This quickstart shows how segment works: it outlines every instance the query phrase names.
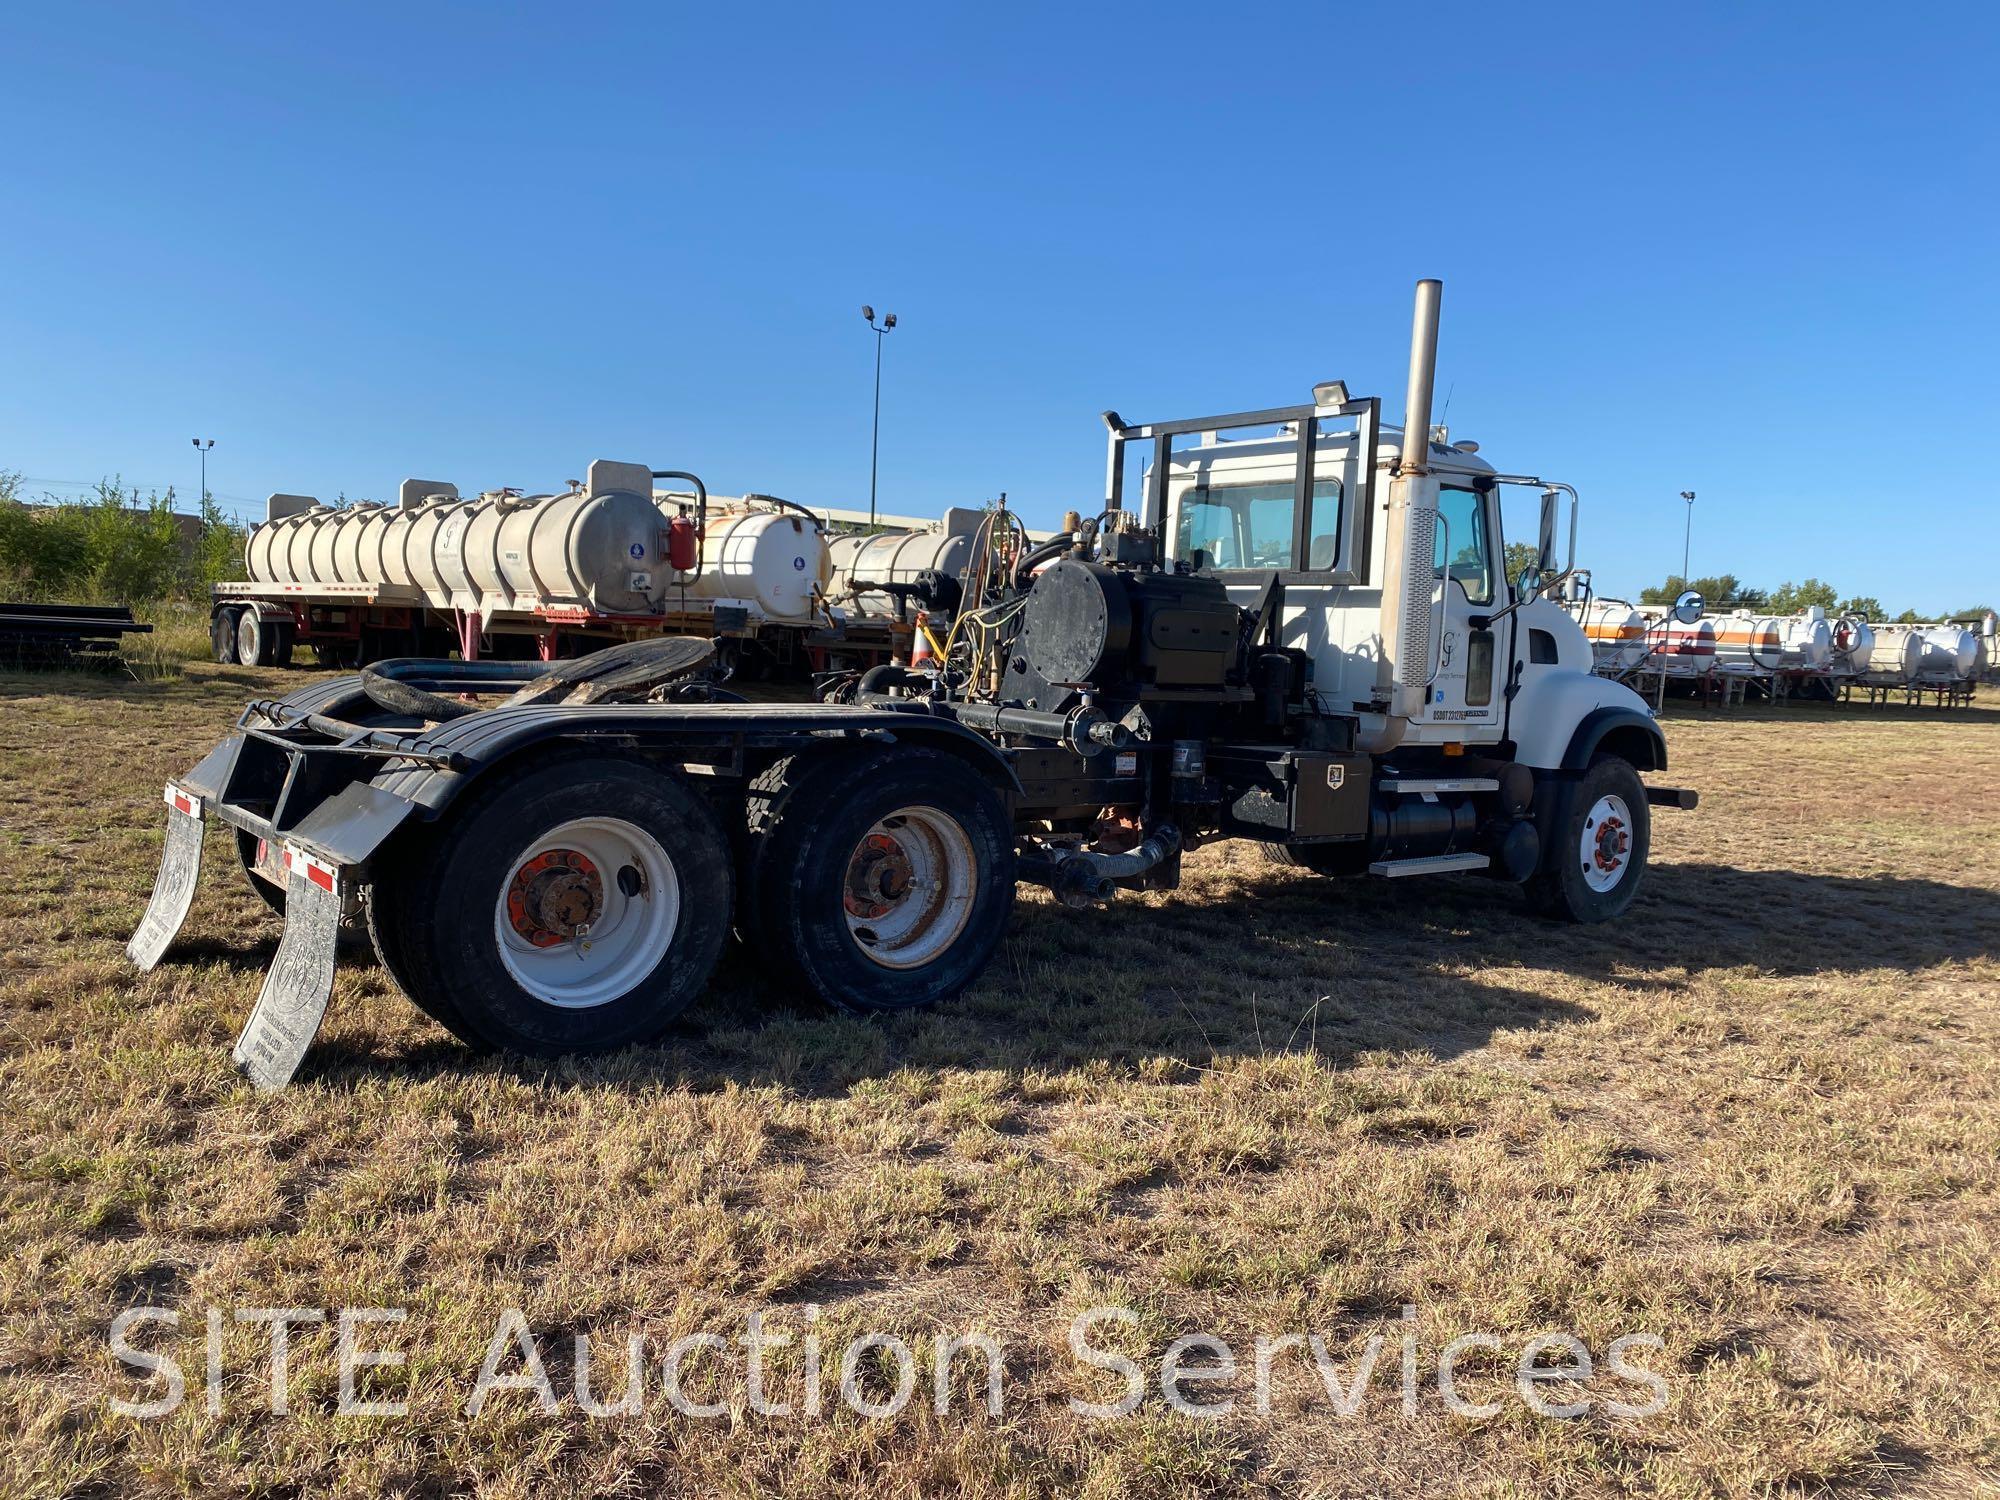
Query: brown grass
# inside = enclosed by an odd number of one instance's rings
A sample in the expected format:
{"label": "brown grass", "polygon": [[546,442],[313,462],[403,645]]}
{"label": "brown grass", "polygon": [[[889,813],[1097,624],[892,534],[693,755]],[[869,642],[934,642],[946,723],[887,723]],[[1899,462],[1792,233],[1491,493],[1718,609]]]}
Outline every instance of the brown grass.
{"label": "brown grass", "polygon": [[[373,966],[349,965],[305,1077],[281,1096],[254,1096],[226,1062],[279,931],[213,840],[201,898],[174,962],[140,977],[121,958],[158,858],[160,780],[195,759],[247,695],[293,676],[196,664],[171,682],[0,681],[0,851],[0,1091],[7,1117],[0,1276],[0,1487],[9,1493],[916,1493],[1178,1495],[1193,1492],[1574,1494],[1973,1493],[2000,1473],[1999,1106],[2000,715],[1814,710],[1670,719],[1675,778],[1703,792],[1700,812],[1658,816],[1652,885],[1627,922],[1589,931],[1540,925],[1489,883],[1321,884],[1228,844],[1193,858],[1184,890],[1079,915],[1025,894],[1000,961],[967,999],[942,1013],[871,1023],[825,1016],[732,961],[672,1045],[552,1067],[471,1056],[420,1016]],[[596,1331],[599,1369],[619,1389],[625,1333],[741,1332],[752,1310],[802,1329],[814,1305],[830,1371],[851,1331],[989,1335],[1007,1354],[1006,1408],[994,1420],[967,1394],[941,1419],[919,1401],[894,1420],[766,1418],[737,1404],[730,1416],[544,1414],[521,1392],[461,1411],[502,1308],[523,1308],[566,1395],[571,1333]],[[1431,1394],[1406,1416],[1393,1385],[1402,1305],[1414,1305],[1422,1371],[1455,1334],[1490,1329],[1514,1352],[1538,1330],[1574,1330],[1598,1356],[1622,1332],[1658,1333],[1670,1403],[1649,1418],[1454,1417]],[[370,1339],[411,1358],[371,1389],[411,1402],[406,1418],[338,1416],[330,1332],[299,1336],[289,1418],[269,1413],[257,1328],[228,1331],[225,1412],[210,1418],[198,1398],[206,1307],[406,1306],[412,1322]],[[1139,1313],[1121,1346],[1153,1359],[1182,1332],[1213,1331],[1236,1344],[1244,1406],[1219,1422],[1173,1415],[1155,1395],[1128,1420],[1091,1421],[1065,1402],[1117,1393],[1068,1354],[1067,1319],[1097,1302]],[[1392,1341],[1360,1417],[1337,1417],[1302,1364],[1284,1361],[1271,1415],[1248,1409],[1250,1341],[1258,1334],[1321,1333],[1346,1374],[1369,1333]],[[146,1422],[111,1412],[106,1397],[154,1395],[109,1358],[106,1325],[121,1308],[178,1307],[183,1333],[147,1341],[178,1356],[196,1393],[172,1416]],[[1462,1367],[1474,1400],[1502,1389],[1496,1355]]]}

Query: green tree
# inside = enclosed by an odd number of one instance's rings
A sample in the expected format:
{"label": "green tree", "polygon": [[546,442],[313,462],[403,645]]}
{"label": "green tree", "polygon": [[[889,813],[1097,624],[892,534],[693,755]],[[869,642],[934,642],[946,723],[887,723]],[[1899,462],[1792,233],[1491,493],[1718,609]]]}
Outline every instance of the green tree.
{"label": "green tree", "polygon": [[1786,582],[1773,591],[1769,598],[1769,607],[1774,614],[1783,615],[1799,614],[1809,607],[1817,606],[1830,612],[1837,607],[1838,591],[1830,584],[1816,578],[1808,578],[1801,583]]}
{"label": "green tree", "polygon": [[1913,609],[1906,609],[1895,617],[1893,623],[1902,624],[1916,624],[1928,622],[1928,617]]}
{"label": "green tree", "polygon": [[1536,545],[1524,542],[1510,542],[1505,545],[1504,563],[1505,575],[1510,582],[1517,581],[1525,568],[1539,564],[1539,550]]}
{"label": "green tree", "polygon": [[1870,621],[1879,621],[1886,617],[1885,609],[1879,600],[1871,596],[1854,596],[1841,602],[1836,610],[1829,610],[1830,614],[1854,616]]}
{"label": "green tree", "polygon": [[142,602],[166,597],[174,591],[181,565],[180,533],[172,511],[171,492],[164,498],[155,493],[142,503],[136,488],[127,495],[116,478],[98,483],[94,499],[82,507],[88,554],[87,591],[96,598],[119,602]]}
{"label": "green tree", "polygon": [[1669,575],[1663,584],[1642,590],[1639,603],[1670,604],[1689,587],[1700,593],[1709,607],[1742,604],[1748,607],[1761,607],[1765,597],[1761,591],[1744,587],[1733,573],[1697,578],[1689,584],[1678,575]]}
{"label": "green tree", "polygon": [[17,476],[6,501],[0,504],[0,587],[20,598],[48,600],[75,593],[83,588],[90,557],[90,543],[81,507],[60,505],[30,505],[19,501]]}
{"label": "green tree", "polygon": [[242,577],[244,572],[244,552],[248,529],[228,518],[210,496],[204,495],[200,509],[201,531],[188,562],[186,592],[192,596],[203,595],[215,583]]}

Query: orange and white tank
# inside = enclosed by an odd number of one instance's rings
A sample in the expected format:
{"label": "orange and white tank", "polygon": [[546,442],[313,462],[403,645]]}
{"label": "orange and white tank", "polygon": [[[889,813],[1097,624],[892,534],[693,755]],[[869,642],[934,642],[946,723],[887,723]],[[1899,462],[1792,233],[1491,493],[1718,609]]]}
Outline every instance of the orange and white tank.
{"label": "orange and white tank", "polygon": [[1591,647],[1597,668],[1623,671],[1638,666],[1647,655],[1647,621],[1638,609],[1626,601],[1594,598],[1573,611]]}
{"label": "orange and white tank", "polygon": [[1712,619],[1705,617],[1687,625],[1667,615],[1649,622],[1645,636],[1645,667],[1672,676],[1702,676],[1713,670],[1716,664],[1716,628]]}

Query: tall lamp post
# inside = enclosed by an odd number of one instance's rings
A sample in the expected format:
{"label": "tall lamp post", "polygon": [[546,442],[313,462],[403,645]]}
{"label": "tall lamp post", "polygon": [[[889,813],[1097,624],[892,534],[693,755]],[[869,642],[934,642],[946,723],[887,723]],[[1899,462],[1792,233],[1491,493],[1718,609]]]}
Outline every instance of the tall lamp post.
{"label": "tall lamp post", "polygon": [[215,439],[194,438],[190,440],[201,456],[201,487],[198,499],[198,508],[205,507],[207,499],[205,469],[207,452],[215,446]]}
{"label": "tall lamp post", "polygon": [[869,525],[872,533],[876,520],[876,505],[879,445],[879,427],[882,351],[883,336],[896,327],[897,319],[895,313],[886,313],[878,327],[874,309],[869,305],[863,305],[862,314],[877,337],[874,384],[874,407],[871,437],[871,471]]}
{"label": "tall lamp post", "polygon": [[1691,583],[1688,575],[1690,554],[1692,509],[1697,494],[1692,491],[1683,491],[1679,493],[1687,508],[1687,517],[1684,535],[1684,553],[1682,579],[1682,590],[1690,589]]}

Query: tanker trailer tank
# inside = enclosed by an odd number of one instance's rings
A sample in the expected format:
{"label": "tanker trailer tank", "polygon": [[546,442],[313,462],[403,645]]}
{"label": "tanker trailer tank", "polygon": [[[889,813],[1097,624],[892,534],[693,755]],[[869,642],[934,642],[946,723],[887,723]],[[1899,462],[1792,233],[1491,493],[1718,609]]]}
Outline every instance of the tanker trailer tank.
{"label": "tanker trailer tank", "polygon": [[1843,677],[1857,677],[1866,674],[1868,660],[1875,641],[1875,630],[1865,619],[1846,615],[1835,623],[1832,634],[1829,670],[1832,675]]}
{"label": "tanker trailer tank", "polygon": [[1822,609],[1815,606],[1801,615],[1781,617],[1759,616],[1740,609],[1716,618],[1716,666],[1725,670],[1764,672],[1820,672],[1827,668],[1832,656],[1832,629]]}
{"label": "tanker trailer tank", "polygon": [[1951,683],[1971,680],[1979,672],[1980,642],[1977,634],[1953,624],[1919,626],[1918,634],[1924,648],[1918,676],[1926,682]]}
{"label": "tanker trailer tank", "polygon": [[506,616],[534,617],[553,608],[581,609],[599,617],[657,614],[661,578],[657,516],[647,499],[651,476],[642,466],[598,460],[589,466],[587,483],[566,493],[530,496],[503,490],[465,501],[450,484],[406,480],[396,506],[368,504],[342,508],[315,505],[254,527],[245,550],[250,581],[309,595],[329,589],[477,615],[488,623]]}
{"label": "tanker trailer tank", "polygon": [[1645,637],[1646,654],[1643,664],[1646,670],[1659,672],[1668,677],[1684,678],[1704,676],[1714,669],[1716,658],[1716,628],[1712,619],[1705,617],[1686,624],[1666,614],[1649,622]]}
{"label": "tanker trailer tank", "polygon": [[940,520],[923,529],[839,535],[832,542],[833,570],[832,595],[860,620],[881,624],[903,620],[897,595],[866,588],[857,588],[857,584],[914,584],[920,575],[931,570],[958,579],[970,560],[974,538],[987,512],[965,507],[949,508]]}
{"label": "tanker trailer tank", "polygon": [[1630,603],[1613,599],[1587,598],[1572,603],[1571,612],[1581,625],[1593,651],[1595,670],[1601,675],[1615,675],[1640,666],[1647,656],[1647,623],[1644,616]]}
{"label": "tanker trailer tank", "polygon": [[[806,508],[770,495],[750,494],[738,498],[708,497],[696,569],[685,572],[669,571],[664,575],[669,606],[710,613],[719,607],[746,610],[745,624],[811,624],[825,599],[832,573],[825,528],[818,516]],[[663,530],[680,517],[690,516],[701,503],[694,494],[657,491],[652,498]]]}
{"label": "tanker trailer tank", "polygon": [[1924,645],[1916,627],[1878,622],[1871,627],[1872,636],[1863,665],[1863,676],[1868,682],[1880,685],[1905,685],[1913,683],[1921,673],[1924,657]]}

